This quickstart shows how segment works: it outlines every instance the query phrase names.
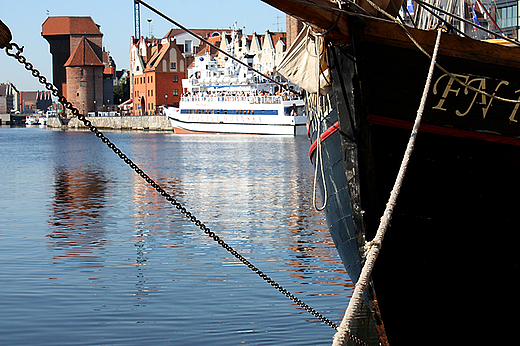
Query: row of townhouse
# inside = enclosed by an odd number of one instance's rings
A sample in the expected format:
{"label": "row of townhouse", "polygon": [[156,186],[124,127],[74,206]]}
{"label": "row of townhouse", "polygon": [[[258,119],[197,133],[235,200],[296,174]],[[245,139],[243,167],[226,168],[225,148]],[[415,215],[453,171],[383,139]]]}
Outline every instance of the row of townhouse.
{"label": "row of townhouse", "polygon": [[51,93],[48,91],[19,91],[12,83],[8,82],[0,84],[0,114],[19,113],[33,113],[36,111],[46,111],[51,106],[52,102]]}
{"label": "row of townhouse", "polygon": [[[221,52],[192,35],[179,29],[172,29],[162,38],[131,38],[130,59],[130,93],[133,105],[133,115],[147,115],[161,113],[161,106],[171,106],[178,107],[182,93],[182,80],[188,77],[194,60],[209,54],[219,64],[223,66],[226,56]],[[263,34],[244,35],[241,30],[237,30],[237,34],[233,36],[231,32],[215,29],[194,29],[193,32],[226,52],[231,52],[238,58],[251,57],[253,67],[263,73],[272,74],[277,63],[281,60],[286,49],[286,34],[267,31]]]}
{"label": "row of townhouse", "polygon": [[[239,31],[233,43],[232,41],[232,33],[223,32],[220,44],[220,48],[225,51],[232,51],[237,58],[241,59],[245,56],[253,56],[253,68],[263,73],[269,74],[274,72],[274,68],[281,60],[286,50],[286,32],[271,32],[267,29],[265,34],[259,34],[255,32],[251,35],[245,35]],[[217,63],[223,65],[225,57],[224,53],[218,52],[216,59]]]}

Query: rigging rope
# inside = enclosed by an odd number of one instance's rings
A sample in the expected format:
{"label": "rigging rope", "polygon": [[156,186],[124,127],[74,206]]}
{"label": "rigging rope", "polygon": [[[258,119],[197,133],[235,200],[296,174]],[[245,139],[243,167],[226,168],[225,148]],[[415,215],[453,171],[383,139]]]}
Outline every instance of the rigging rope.
{"label": "rigging rope", "polygon": [[[490,98],[505,102],[514,103],[520,103],[520,100],[514,100],[500,97],[493,94],[490,94],[482,90],[476,88],[464,82],[457,77],[455,75],[448,71],[436,62],[435,61],[435,65],[442,71],[455,81],[459,83],[466,88],[475,92],[481,94]],[[382,9],[380,7],[370,0],[364,0],[368,3],[381,13],[400,26],[404,30],[406,34],[415,46],[432,61],[432,58],[426,51],[413,37],[409,31],[404,24],[399,21],[394,17]],[[460,18],[459,16],[455,18]]]}
{"label": "rigging rope", "polygon": [[[500,97],[476,88],[464,82],[458,78],[452,73],[448,71],[436,62],[437,67],[455,81],[462,85],[464,87],[470,90],[490,98],[505,102],[511,103],[520,104],[520,100],[514,100]],[[387,17],[393,22],[400,26],[411,41],[419,50],[431,60],[431,56],[426,51],[413,37],[404,24],[399,21],[399,20],[382,9],[380,7],[370,0],[364,0],[378,11]],[[363,17],[378,20],[384,20],[373,16],[351,12],[346,10],[312,3],[306,0],[291,0],[291,1],[321,8],[331,11],[341,12],[346,14],[363,18]],[[519,43],[504,36],[494,33],[496,35],[504,39],[517,45],[520,45]],[[445,14],[449,15],[461,20],[466,21],[466,20],[447,12]],[[348,0],[346,2],[352,3],[355,5],[352,1]],[[437,10],[441,11],[440,9],[436,8]]]}
{"label": "rigging rope", "polygon": [[[324,210],[327,204],[327,186],[326,184],[323,166],[323,156],[321,148],[320,121],[319,121],[323,112],[320,94],[320,86],[321,64],[321,57],[323,53],[320,47],[324,42],[323,36],[317,35],[315,38],[315,46],[317,57],[317,66],[316,70],[317,78],[316,76],[317,83],[316,106],[316,115],[317,119],[316,123],[317,129],[317,149],[315,170],[314,174],[313,189],[313,196],[312,200],[313,206],[315,210],[320,211]],[[316,203],[316,190],[318,170],[318,165],[321,169],[321,175],[323,182],[324,192],[324,196],[322,206],[318,207]],[[339,14],[338,20],[340,16]]]}
{"label": "rigging rope", "polygon": [[350,333],[351,325],[355,315],[359,308],[373,268],[381,247],[383,239],[389,224],[404,177],[414,147],[431,82],[441,38],[442,29],[438,29],[436,42],[428,74],[421,101],[410,138],[395,182],[375,237],[375,238],[364,246],[368,252],[366,259],[359,278],[355,285],[355,289],[337,333],[334,335],[333,346],[345,345],[346,339]]}

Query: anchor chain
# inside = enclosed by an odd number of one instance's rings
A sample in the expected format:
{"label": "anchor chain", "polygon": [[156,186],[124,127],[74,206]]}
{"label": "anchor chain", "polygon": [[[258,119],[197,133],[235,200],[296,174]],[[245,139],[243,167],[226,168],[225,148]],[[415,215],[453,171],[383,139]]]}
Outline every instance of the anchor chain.
{"label": "anchor chain", "polygon": [[[66,99],[52,83],[48,82],[46,77],[41,74],[22,54],[24,48],[15,43],[6,43],[5,48],[6,54],[18,60],[42,84],[55,96],[64,107],[68,109],[92,132],[141,177],[173,206],[179,210],[183,215],[198,227],[206,234],[265,281],[269,284],[315,317],[336,330],[338,326],[311,307],[295,296],[259,269],[239,253],[223,240],[174,198],[149,176],[89,121],[84,114],[82,114]],[[349,336],[355,341],[362,345],[367,345],[353,336]],[[10,51],[17,50],[13,52]]]}

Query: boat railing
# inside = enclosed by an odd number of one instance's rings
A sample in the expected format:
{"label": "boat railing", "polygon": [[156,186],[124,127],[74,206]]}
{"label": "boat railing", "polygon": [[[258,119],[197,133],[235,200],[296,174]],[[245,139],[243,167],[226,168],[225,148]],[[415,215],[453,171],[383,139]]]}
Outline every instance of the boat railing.
{"label": "boat railing", "polygon": [[284,100],[285,96],[182,96],[180,101],[187,102],[248,102],[251,104],[280,104]]}

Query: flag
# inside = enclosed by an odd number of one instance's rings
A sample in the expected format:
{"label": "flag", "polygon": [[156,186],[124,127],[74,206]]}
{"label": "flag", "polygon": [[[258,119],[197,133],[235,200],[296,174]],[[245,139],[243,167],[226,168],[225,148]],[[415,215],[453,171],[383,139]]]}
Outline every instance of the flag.
{"label": "flag", "polygon": [[409,13],[410,16],[414,16],[414,5],[412,0],[407,0],[407,9]]}
{"label": "flag", "polygon": [[473,27],[475,29],[478,27],[476,26],[480,26],[480,22],[479,22],[477,14],[475,9],[475,5],[474,3],[472,8],[473,16],[473,20],[475,25],[478,25]]}

